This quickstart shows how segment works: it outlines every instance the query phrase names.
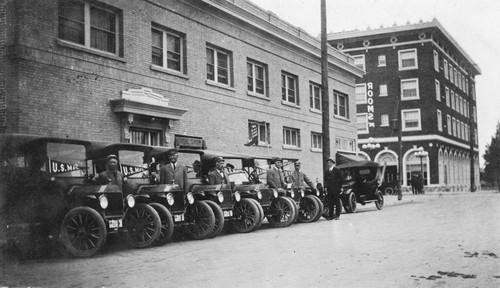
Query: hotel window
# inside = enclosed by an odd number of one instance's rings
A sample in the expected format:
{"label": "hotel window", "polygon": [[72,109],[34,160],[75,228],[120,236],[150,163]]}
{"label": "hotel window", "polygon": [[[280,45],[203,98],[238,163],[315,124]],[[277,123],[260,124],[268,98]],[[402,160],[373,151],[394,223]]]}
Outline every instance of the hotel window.
{"label": "hotel window", "polygon": [[442,114],[440,110],[437,110],[437,126],[439,131],[442,131]]}
{"label": "hotel window", "polygon": [[151,31],[152,33],[152,64],[158,66],[171,70],[183,73],[184,67],[184,36],[178,33],[176,33],[159,28],[153,27]]}
{"label": "hotel window", "polygon": [[451,91],[451,108],[454,110],[456,110],[455,105],[455,95],[454,91]]}
{"label": "hotel window", "polygon": [[297,105],[299,105],[298,88],[298,77],[296,76],[282,71],[281,75],[282,83],[282,102]]}
{"label": "hotel window", "polygon": [[402,116],[403,131],[417,131],[421,130],[421,128],[420,109],[408,109],[406,110],[401,110]]}
{"label": "hotel window", "polygon": [[465,140],[468,141],[469,141],[469,128],[468,124],[465,124]]}
{"label": "hotel window", "polygon": [[382,127],[386,127],[389,126],[389,115],[387,114],[382,114],[381,117],[381,122],[380,126]]}
{"label": "hotel window", "polygon": [[207,69],[207,80],[212,81],[216,83],[225,85],[229,86],[232,84],[231,79],[232,69],[232,65],[231,60],[232,56],[231,52],[212,46],[206,47]]}
{"label": "hotel window", "polygon": [[263,145],[270,144],[270,124],[265,122],[261,122],[252,120],[248,120],[248,137],[249,143],[251,143],[255,145]]}
{"label": "hotel window", "polygon": [[443,59],[443,63],[444,73],[446,79],[449,79],[449,75],[448,71],[449,73],[448,66],[448,61],[445,59]]}
{"label": "hotel window", "polygon": [[476,96],[475,85],[473,84],[471,84],[471,92],[473,100],[476,100]]}
{"label": "hotel window", "polygon": [[334,91],[333,95],[334,105],[334,115],[337,117],[347,119],[349,118],[348,111],[348,99],[347,95]]}
{"label": "hotel window", "polygon": [[367,134],[369,133],[368,126],[368,117],[367,113],[359,113],[361,114],[357,114],[357,133],[360,134]]}
{"label": "hotel window", "polygon": [[451,63],[449,63],[449,72],[450,76],[449,74],[449,79],[451,83],[455,83],[452,81],[454,81],[453,72],[453,67]]}
{"label": "hotel window", "polygon": [[438,52],[434,50],[433,52],[434,58],[434,68],[436,72],[439,72],[439,59]]}
{"label": "hotel window", "polygon": [[470,103],[465,100],[466,109],[465,110],[465,115],[468,119],[470,117],[469,112],[469,108],[470,108],[469,104]]}
{"label": "hotel window", "polygon": [[452,135],[452,123],[451,116],[449,115],[447,115],[447,130],[449,135]]}
{"label": "hotel window", "polygon": [[100,7],[86,2],[76,1],[66,1],[60,0],[58,8],[59,16],[59,20],[58,37],[63,40],[89,48],[117,55],[119,54],[120,46],[119,30],[121,18],[121,13],[114,9]]}
{"label": "hotel window", "polygon": [[453,136],[455,136],[456,138],[457,134],[457,122],[455,118],[453,116],[452,118]]}
{"label": "hotel window", "polygon": [[362,84],[356,84],[355,89],[356,104],[362,104],[367,103],[367,97],[366,84],[364,83]]}
{"label": "hotel window", "polygon": [[388,96],[387,88],[387,84],[383,84],[379,85],[379,96],[382,97],[384,96]]}
{"label": "hotel window", "polygon": [[450,106],[450,91],[448,87],[445,87],[445,92],[446,104],[449,108]]}
{"label": "hotel window", "polygon": [[284,127],[283,130],[283,142],[284,148],[300,148],[300,130],[292,128]]}
{"label": "hotel window", "polygon": [[477,123],[477,122],[476,107],[471,108],[473,109],[473,118],[475,123]]}
{"label": "hotel window", "polygon": [[464,140],[465,140],[465,129],[464,122],[461,121],[460,124],[460,136],[461,136],[460,138]]}
{"label": "hotel window", "polygon": [[458,69],[454,68],[454,73],[453,71],[454,79],[454,83],[458,88],[458,75],[457,70]]}
{"label": "hotel window", "polygon": [[440,82],[437,80],[435,80],[435,87],[436,99],[437,101],[441,101],[441,97],[440,92],[441,92],[440,87]]}
{"label": "hotel window", "polygon": [[159,131],[146,129],[142,129],[130,127],[130,139],[131,143],[138,144],[143,144],[153,146],[160,146],[160,138],[161,132]]}
{"label": "hotel window", "polygon": [[322,135],[321,133],[311,132],[311,148],[314,150],[318,151],[322,150]]}
{"label": "hotel window", "polygon": [[401,80],[401,93],[402,99],[400,100],[412,100],[419,99],[419,95],[418,78],[413,78],[415,79],[407,79]]}
{"label": "hotel window", "polygon": [[261,63],[251,59],[247,59],[247,89],[249,94],[253,95],[262,96],[266,96],[267,65]]}
{"label": "hotel window", "polygon": [[365,55],[355,55],[351,56],[354,58],[354,65],[359,68],[365,71]]}
{"label": "hotel window", "polygon": [[384,55],[378,55],[378,67],[385,67],[386,65],[386,56]]}
{"label": "hotel window", "polygon": [[399,70],[403,70],[416,69],[418,68],[417,51],[416,49],[410,49],[406,50],[402,50],[398,51],[399,59]]}
{"label": "hotel window", "polygon": [[462,75],[459,71],[458,73],[458,87],[461,88],[459,89],[463,91],[462,82]]}
{"label": "hotel window", "polygon": [[468,96],[469,94],[469,84],[468,79],[465,79],[465,91]]}
{"label": "hotel window", "polygon": [[309,86],[310,94],[310,108],[314,110],[321,111],[321,101],[322,103],[321,93],[322,89],[320,85],[313,82],[310,82]]}

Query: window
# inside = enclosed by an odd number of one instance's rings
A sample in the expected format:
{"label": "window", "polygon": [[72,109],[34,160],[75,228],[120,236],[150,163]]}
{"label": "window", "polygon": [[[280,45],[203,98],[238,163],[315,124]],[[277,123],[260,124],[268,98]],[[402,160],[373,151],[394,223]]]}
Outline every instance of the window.
{"label": "window", "polygon": [[445,90],[446,104],[449,108],[450,106],[450,91],[448,87],[445,87]]}
{"label": "window", "polygon": [[120,38],[118,34],[121,17],[117,11],[113,11],[109,9],[105,9],[85,2],[75,1],[64,1],[60,0],[58,9],[59,11],[59,30],[58,34],[60,39],[80,45],[89,48],[118,55]]}
{"label": "window", "polygon": [[283,144],[285,148],[300,148],[300,130],[292,128],[284,127],[283,130]]}
{"label": "window", "polygon": [[447,130],[449,135],[452,135],[452,123],[451,116],[449,115],[447,115]]}
{"label": "window", "polygon": [[440,110],[437,110],[437,127],[439,131],[442,131],[442,114]]}
{"label": "window", "polygon": [[334,91],[333,95],[334,105],[334,115],[338,117],[347,119],[349,115],[348,114],[348,99],[347,95]]}
{"label": "window", "polygon": [[475,85],[471,83],[471,92],[473,100],[476,100],[476,96]]}
{"label": "window", "polygon": [[458,88],[458,75],[457,70],[458,69],[454,68],[454,73],[453,71],[454,79],[454,83]]}
{"label": "window", "polygon": [[322,89],[320,85],[312,82],[311,81],[309,85],[310,95],[310,107],[311,109],[321,111],[321,104],[322,100],[321,97],[321,93]]}
{"label": "window", "polygon": [[314,150],[322,150],[322,135],[321,133],[311,132],[311,148]]}
{"label": "window", "polygon": [[131,143],[138,144],[142,144],[156,146],[160,146],[160,138],[161,132],[156,130],[143,129],[130,127],[130,139]]}
{"label": "window", "polygon": [[359,113],[361,114],[357,114],[357,130],[358,134],[367,134],[369,133],[368,126],[368,117],[367,113]]}
{"label": "window", "polygon": [[183,72],[184,68],[184,42],[183,44],[184,37],[180,34],[172,32],[166,30],[153,27],[151,31],[152,31],[152,64],[168,69],[180,72]]}
{"label": "window", "polygon": [[468,79],[465,79],[465,90],[467,91],[465,91],[468,96],[469,94],[469,84]]}
{"label": "window", "polygon": [[[249,143],[253,144],[254,145],[263,145],[270,144],[270,130],[269,128],[270,124],[265,122],[261,122],[250,120],[248,122],[248,135]],[[245,144],[248,145],[250,144]]]}
{"label": "window", "polygon": [[407,110],[402,110],[402,117],[403,131],[416,131],[421,130],[420,109],[409,109]]}
{"label": "window", "polygon": [[389,115],[387,114],[382,114],[381,117],[381,122],[380,126],[382,127],[386,127],[389,126]]}
{"label": "window", "polygon": [[462,84],[462,78],[463,80],[462,75],[459,71],[458,73],[458,85],[459,89],[463,91]]}
{"label": "window", "polygon": [[434,68],[436,72],[439,72],[439,57],[438,52],[434,50],[433,52],[434,58]]}
{"label": "window", "polygon": [[356,84],[355,89],[355,91],[356,103],[359,104],[367,103],[367,97],[366,84],[364,83],[362,84]]}
{"label": "window", "polygon": [[254,94],[260,96],[266,96],[267,65],[258,62],[247,58],[247,89],[250,94]]}
{"label": "window", "polygon": [[441,92],[440,87],[440,82],[437,80],[435,80],[435,85],[436,95],[436,99],[437,101],[441,101],[441,97],[440,92]]}
{"label": "window", "polygon": [[451,91],[451,107],[454,111],[455,109],[455,95],[454,91]]}
{"label": "window", "polygon": [[210,81],[229,86],[231,83],[231,79],[230,79],[232,71],[231,68],[231,53],[225,50],[218,48],[212,47],[206,47],[207,69],[207,79]]}
{"label": "window", "polygon": [[446,79],[449,79],[449,75],[448,71],[449,73],[448,66],[448,62],[445,58],[443,61],[444,74]]}
{"label": "window", "polygon": [[299,105],[298,88],[298,77],[294,75],[284,72],[281,73],[282,85],[282,100],[284,103],[288,103],[292,104]]}
{"label": "window", "polygon": [[469,141],[469,128],[468,124],[464,124],[465,132],[465,140],[468,141]]}
{"label": "window", "polygon": [[419,99],[419,96],[418,79],[416,78],[412,79],[407,79],[401,80],[401,90],[402,100],[410,100]]}
{"label": "window", "polygon": [[383,84],[379,85],[379,96],[382,97],[384,96],[388,96],[387,88],[387,84]]}
{"label": "window", "polygon": [[407,50],[402,50],[398,51],[399,59],[399,70],[403,70],[416,69],[418,68],[417,54],[417,50],[415,49],[409,49]]}
{"label": "window", "polygon": [[455,118],[453,116],[452,119],[452,124],[453,136],[457,137],[455,136],[457,136],[457,122]]}
{"label": "window", "polygon": [[354,65],[359,68],[363,70],[365,70],[365,55],[353,55],[354,61]]}
{"label": "window", "polygon": [[384,55],[378,55],[378,67],[385,67],[386,65],[386,56]]}

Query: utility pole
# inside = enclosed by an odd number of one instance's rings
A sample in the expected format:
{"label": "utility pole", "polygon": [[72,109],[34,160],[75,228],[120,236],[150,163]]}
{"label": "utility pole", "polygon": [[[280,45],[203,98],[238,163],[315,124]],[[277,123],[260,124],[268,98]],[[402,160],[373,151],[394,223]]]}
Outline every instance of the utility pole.
{"label": "utility pole", "polygon": [[[327,159],[331,157],[330,152],[330,135],[329,128],[330,124],[329,105],[329,97],[328,74],[328,54],[326,26],[327,26],[326,15],[326,0],[321,0],[321,57],[322,79],[322,99],[321,103],[322,107],[322,145],[323,171],[328,170]],[[323,183],[326,183],[325,175],[323,175]]]}
{"label": "utility pole", "polygon": [[400,77],[396,77],[397,85],[395,85],[398,89],[395,94],[398,95],[397,98],[396,105],[397,105],[395,113],[397,113],[396,117],[396,121],[395,130],[397,130],[398,136],[398,200],[402,200],[403,169],[402,160],[402,154],[403,156],[402,147],[402,126],[401,103],[401,86],[400,88],[401,81]]}
{"label": "utility pole", "polygon": [[468,113],[469,119],[469,127],[470,127],[469,131],[470,147],[469,151],[470,157],[470,192],[476,192],[475,179],[475,167],[474,154],[475,134],[476,126],[474,125],[475,123],[473,108],[475,106],[475,102],[472,102],[474,90],[473,87],[473,81],[472,77],[468,88],[469,100],[469,109]]}

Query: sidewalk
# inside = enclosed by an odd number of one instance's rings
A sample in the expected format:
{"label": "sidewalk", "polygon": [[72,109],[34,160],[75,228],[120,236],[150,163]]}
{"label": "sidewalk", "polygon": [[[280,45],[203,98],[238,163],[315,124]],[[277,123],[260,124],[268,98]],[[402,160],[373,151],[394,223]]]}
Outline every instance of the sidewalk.
{"label": "sidewalk", "polygon": [[398,200],[398,195],[384,195],[384,206],[389,206],[414,203],[420,199],[424,197],[436,197],[450,195],[467,195],[490,194],[497,194],[500,192],[493,190],[480,190],[475,192],[462,191],[458,192],[434,191],[425,192],[425,194],[413,194],[408,192],[404,192],[401,200]]}

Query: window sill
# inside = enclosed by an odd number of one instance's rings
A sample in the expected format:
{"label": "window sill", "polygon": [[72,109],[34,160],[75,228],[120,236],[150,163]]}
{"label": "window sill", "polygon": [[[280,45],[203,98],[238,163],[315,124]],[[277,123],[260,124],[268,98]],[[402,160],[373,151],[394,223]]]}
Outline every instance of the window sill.
{"label": "window sill", "polygon": [[299,147],[288,145],[282,145],[283,150],[284,149],[289,150],[301,151],[302,149]]}
{"label": "window sill", "polygon": [[206,84],[212,86],[224,89],[231,91],[236,92],[236,89],[233,88],[227,85],[218,83],[210,80],[205,80]]}
{"label": "window sill", "polygon": [[399,71],[414,70],[418,69],[418,67],[406,67],[402,68],[404,67],[399,67]]}
{"label": "window sill", "polygon": [[324,151],[322,149],[316,148],[311,148],[310,151],[314,153],[321,153]]}
{"label": "window sill", "polygon": [[189,80],[189,77],[186,75],[180,72],[163,68],[163,67],[151,64],[150,67],[151,70],[158,72],[163,73],[174,76],[186,79],[187,80]]}
{"label": "window sill", "polygon": [[416,100],[420,100],[420,98],[418,97],[414,97],[410,98],[402,98],[401,101],[409,101]]}
{"label": "window sill", "polygon": [[333,115],[335,119],[341,120],[344,121],[349,122],[351,121],[347,118],[335,115]]}
{"label": "window sill", "polygon": [[387,94],[379,94],[379,97],[386,97],[389,95]]}
{"label": "window sill", "polygon": [[264,95],[255,93],[248,91],[247,90],[247,95],[253,97],[264,100],[269,101],[270,101],[269,97],[268,97]]}
{"label": "window sill", "polygon": [[402,132],[408,132],[421,131],[421,130],[420,126],[419,128],[404,128],[403,127]]}
{"label": "window sill", "polygon": [[282,100],[281,103],[284,105],[298,109],[302,108],[299,105],[292,103]]}
{"label": "window sill", "polygon": [[322,115],[322,111],[318,110],[319,109],[310,108],[309,111],[313,113],[315,113],[321,115]]}
{"label": "window sill", "polygon": [[126,62],[123,58],[118,56],[114,54],[103,52],[83,46],[59,39],[56,39],[56,41],[57,45],[68,48],[88,53],[98,56],[103,57],[124,63],[126,63]]}

